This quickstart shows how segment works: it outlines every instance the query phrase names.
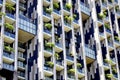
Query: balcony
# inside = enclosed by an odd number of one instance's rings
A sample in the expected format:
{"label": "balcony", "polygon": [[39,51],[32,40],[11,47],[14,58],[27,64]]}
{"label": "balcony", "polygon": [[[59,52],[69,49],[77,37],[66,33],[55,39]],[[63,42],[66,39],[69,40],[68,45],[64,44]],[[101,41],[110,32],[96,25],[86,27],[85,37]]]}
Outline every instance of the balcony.
{"label": "balcony", "polygon": [[53,74],[53,69],[52,68],[47,66],[48,65],[44,65],[44,74],[47,76],[52,76]]}
{"label": "balcony", "polygon": [[10,64],[14,62],[14,54],[13,53],[9,53],[5,51],[3,51],[3,61]]}
{"label": "balcony", "polygon": [[[31,39],[36,35],[36,26],[30,19],[25,16],[21,14],[19,16],[19,29],[20,27],[19,32],[19,40],[23,42],[26,42]],[[25,35],[22,35],[23,34]]]}
{"label": "balcony", "polygon": [[15,17],[16,19],[15,15],[14,15],[10,13],[6,13],[6,14],[5,18],[6,22],[12,23],[15,22]]}
{"label": "balcony", "polygon": [[[70,56],[71,55],[66,55],[67,63],[69,65],[73,64],[74,62],[74,57]],[[68,53],[67,51],[66,53]]]}
{"label": "balcony", "polygon": [[43,0],[43,4],[46,6],[50,4],[51,0]]}
{"label": "balcony", "polygon": [[85,51],[86,59],[88,60],[86,60],[88,64],[94,61],[95,59],[95,51],[92,49],[86,44],[85,45]]}
{"label": "balcony", "polygon": [[112,43],[108,43],[109,52],[110,50],[111,52],[114,48]]}
{"label": "balcony", "polygon": [[45,80],[54,80],[52,78],[46,77],[45,76]]}
{"label": "balcony", "polygon": [[106,29],[107,36],[110,36],[111,34],[111,30],[110,29]]}
{"label": "balcony", "polygon": [[24,47],[23,43],[18,42],[18,50],[22,52],[25,52],[25,45]]}
{"label": "balcony", "polygon": [[88,5],[82,2],[80,2],[80,5],[81,11],[89,16],[90,16],[90,10]]}
{"label": "balcony", "polygon": [[102,4],[103,8],[106,8],[107,6],[107,2],[103,2]]}
{"label": "balcony", "polygon": [[83,70],[78,68],[77,70],[78,72],[78,77],[80,78],[84,77],[84,71]]}
{"label": "balcony", "polygon": [[60,10],[54,9],[53,11],[53,15],[55,19],[59,19],[61,16],[60,17],[61,13]]}
{"label": "balcony", "polygon": [[5,31],[4,30],[5,37],[4,38],[6,42],[10,43],[14,42],[15,38],[15,34],[11,32]]}
{"label": "balcony", "polygon": [[45,45],[44,50],[44,56],[47,57],[51,56],[53,53],[53,49],[51,48],[47,48]]}
{"label": "balcony", "polygon": [[45,29],[44,30],[44,38],[47,39],[51,37],[52,35],[52,34],[51,30]]}
{"label": "balcony", "polygon": [[49,14],[44,11],[43,12],[43,20],[45,21],[49,21],[51,18],[51,14]]}
{"label": "balcony", "polygon": [[100,40],[104,40],[105,39],[104,32],[100,32],[99,30]]}
{"label": "balcony", "polygon": [[64,68],[64,66],[62,65],[64,65],[63,62],[64,61],[60,61],[56,60],[56,70],[59,71],[63,70]]}
{"label": "balcony", "polygon": [[18,55],[18,60],[23,61],[25,61],[25,57],[23,53],[19,52]]}
{"label": "balcony", "polygon": [[105,62],[103,62],[104,68],[106,70],[110,69],[109,68],[109,64]]}
{"label": "balcony", "polygon": [[68,75],[68,79],[66,80],[75,80],[75,76],[72,75]]}
{"label": "balcony", "polygon": [[71,23],[69,23],[65,21],[64,22],[64,28],[66,32],[67,30],[67,32],[71,30]]}
{"label": "balcony", "polygon": [[67,9],[65,5],[67,4],[63,4],[63,9],[65,14],[70,14],[70,9]]}
{"label": "balcony", "polygon": [[19,8],[24,11],[26,10],[26,8],[25,4],[21,3],[19,3]]}
{"label": "balcony", "polygon": [[25,73],[21,72],[18,72],[18,79],[23,80],[25,80]]}
{"label": "balcony", "polygon": [[19,61],[18,62],[18,69],[21,70],[25,70],[25,64],[23,62]]}
{"label": "balcony", "polygon": [[62,43],[60,42],[55,42],[55,51],[57,52],[61,52],[62,50]]}
{"label": "balcony", "polygon": [[3,63],[3,68],[11,71],[14,71],[14,66],[11,64]]}

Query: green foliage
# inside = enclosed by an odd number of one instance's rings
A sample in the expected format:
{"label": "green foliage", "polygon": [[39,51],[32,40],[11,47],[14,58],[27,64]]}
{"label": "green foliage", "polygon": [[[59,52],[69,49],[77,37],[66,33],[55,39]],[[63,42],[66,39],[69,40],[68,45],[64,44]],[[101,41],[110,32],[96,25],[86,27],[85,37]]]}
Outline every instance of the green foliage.
{"label": "green foliage", "polygon": [[12,4],[6,3],[5,5],[7,10],[11,12],[14,11],[15,11],[15,9]]}
{"label": "green foliage", "polygon": [[119,37],[118,36],[114,36],[115,40],[119,41]]}
{"label": "green foliage", "polygon": [[106,77],[109,79],[113,78],[113,75],[111,74],[106,74]]}
{"label": "green foliage", "polygon": [[58,54],[59,53],[55,53],[54,55],[57,60],[61,59],[60,58]]}
{"label": "green foliage", "polygon": [[56,9],[60,8],[59,7],[59,4],[57,3],[53,3],[53,7]]}
{"label": "green foliage", "polygon": [[54,43],[50,42],[48,42],[44,45],[47,47],[50,47],[51,48],[55,46]]}
{"label": "green foliage", "polygon": [[73,15],[74,20],[77,16],[76,14],[73,14]]}
{"label": "green foliage", "polygon": [[110,25],[107,23],[104,24],[104,25],[106,29],[110,29]]}
{"label": "green foliage", "polygon": [[73,19],[73,18],[69,16],[65,16],[64,18],[67,22],[71,22]]}
{"label": "green foliage", "polygon": [[72,6],[70,3],[66,3],[65,7],[69,10],[73,7]]}
{"label": "green foliage", "polygon": [[45,27],[50,30],[52,28],[52,24],[50,23],[45,23]]}
{"label": "green foliage", "polygon": [[74,74],[75,73],[75,69],[70,69],[69,68],[68,73],[73,73]]}
{"label": "green foliage", "polygon": [[14,52],[14,50],[11,46],[10,48],[10,45],[6,46],[4,46],[4,49],[9,52]]}
{"label": "green foliage", "polygon": [[5,16],[5,13],[1,12],[0,13],[0,18],[3,16]]}
{"label": "green foliage", "polygon": [[112,61],[107,59],[104,59],[104,63],[105,62],[109,64],[112,64]]}
{"label": "green foliage", "polygon": [[119,6],[116,6],[115,9],[117,12],[119,10]]}
{"label": "green foliage", "polygon": [[46,12],[50,14],[51,14],[53,10],[51,9],[53,8],[46,8]]}
{"label": "green foliage", "polygon": [[117,73],[117,69],[116,68],[112,68],[112,72],[115,73]]}
{"label": "green foliage", "polygon": [[49,64],[49,67],[53,68],[54,64],[52,61],[48,61],[47,64],[48,66]]}
{"label": "green foliage", "polygon": [[5,23],[5,27],[10,30],[13,30],[14,28],[14,26],[8,23]]}
{"label": "green foliage", "polygon": [[81,63],[77,63],[77,67],[80,68],[82,67],[82,64]]}
{"label": "green foliage", "polygon": [[106,17],[107,16],[103,13],[99,13],[98,16],[99,19],[102,19]]}

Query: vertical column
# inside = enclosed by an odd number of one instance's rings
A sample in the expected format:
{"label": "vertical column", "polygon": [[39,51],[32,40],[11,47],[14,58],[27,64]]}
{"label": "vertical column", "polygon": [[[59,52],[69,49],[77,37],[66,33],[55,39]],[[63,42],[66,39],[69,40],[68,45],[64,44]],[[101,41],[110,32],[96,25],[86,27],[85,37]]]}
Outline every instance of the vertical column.
{"label": "vertical column", "polygon": [[16,19],[15,32],[15,56],[14,61],[15,59],[14,66],[14,71],[15,69],[14,75],[14,79],[12,80],[17,80],[17,65],[18,51],[18,34],[19,20],[19,0],[16,0]]}
{"label": "vertical column", "polygon": [[44,67],[44,58],[43,49],[44,51],[43,44],[43,17],[42,19],[43,11],[43,0],[38,0],[37,10],[38,14],[38,28],[37,32],[38,36],[37,34],[38,38],[38,77],[39,75],[38,80],[44,79],[44,71],[43,73]]}

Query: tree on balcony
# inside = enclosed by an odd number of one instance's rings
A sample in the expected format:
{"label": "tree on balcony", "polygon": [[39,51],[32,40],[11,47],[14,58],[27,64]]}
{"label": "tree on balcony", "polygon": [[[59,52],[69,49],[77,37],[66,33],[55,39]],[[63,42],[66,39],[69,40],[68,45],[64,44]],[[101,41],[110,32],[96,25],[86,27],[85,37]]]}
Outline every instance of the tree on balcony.
{"label": "tree on balcony", "polygon": [[113,74],[106,74],[106,77],[109,79],[113,78]]}
{"label": "tree on balcony", "polygon": [[6,3],[5,5],[7,10],[10,12],[15,11],[15,9],[13,5],[9,3]]}
{"label": "tree on balcony", "polygon": [[115,75],[117,73],[117,69],[113,67],[112,70],[112,71]]}
{"label": "tree on balcony", "polygon": [[44,45],[47,47],[53,48],[55,46],[54,43],[50,42],[48,42]]}
{"label": "tree on balcony", "polygon": [[53,5],[54,9],[58,9],[59,8],[59,4],[57,3],[53,3]]}
{"label": "tree on balcony", "polygon": [[80,68],[82,67],[82,64],[81,63],[77,63],[77,67]]}
{"label": "tree on balcony", "polygon": [[51,14],[53,10],[51,9],[53,8],[46,8],[46,12],[50,14]]}
{"label": "tree on balcony", "polygon": [[65,16],[64,18],[67,23],[72,23],[70,22],[74,19],[73,18],[69,16]]}
{"label": "tree on balcony", "polygon": [[11,46],[10,48],[10,45],[6,46],[4,46],[4,49],[9,52],[14,52],[14,50]]}
{"label": "tree on balcony", "polygon": [[105,18],[107,16],[102,12],[100,13],[98,13],[98,18],[101,19]]}
{"label": "tree on balcony", "polygon": [[65,6],[69,11],[72,7],[73,6],[69,3],[66,3]]}
{"label": "tree on balcony", "polygon": [[119,41],[119,37],[118,36],[114,36],[115,40]]}
{"label": "tree on balcony", "polygon": [[45,23],[45,27],[50,30],[51,30],[52,26],[52,24],[50,23]]}
{"label": "tree on balcony", "polygon": [[109,23],[106,23],[104,24],[105,28],[110,30],[110,26]]}
{"label": "tree on balcony", "polygon": [[75,69],[69,69],[68,72],[70,75],[71,73],[74,74],[75,73]]}
{"label": "tree on balcony", "polygon": [[54,55],[57,61],[58,60],[60,59],[60,58],[58,54],[59,53],[55,53]]}
{"label": "tree on balcony", "polygon": [[14,26],[8,23],[5,23],[5,28],[9,29],[10,31],[14,30]]}
{"label": "tree on balcony", "polygon": [[49,67],[53,68],[54,64],[52,61],[48,61],[47,64]]}
{"label": "tree on balcony", "polygon": [[107,59],[104,59],[104,61],[105,63],[112,64],[112,61]]}

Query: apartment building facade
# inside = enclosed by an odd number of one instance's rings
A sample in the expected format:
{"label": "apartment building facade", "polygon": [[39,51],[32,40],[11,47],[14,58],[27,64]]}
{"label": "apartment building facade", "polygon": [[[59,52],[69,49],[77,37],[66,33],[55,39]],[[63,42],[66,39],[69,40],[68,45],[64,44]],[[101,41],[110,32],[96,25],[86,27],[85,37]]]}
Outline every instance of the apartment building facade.
{"label": "apartment building facade", "polygon": [[119,4],[120,6],[120,0],[0,0],[0,11],[1,9],[0,18],[0,28],[1,32],[0,39],[0,78],[3,80],[119,80],[120,78],[120,38],[120,9]]}

